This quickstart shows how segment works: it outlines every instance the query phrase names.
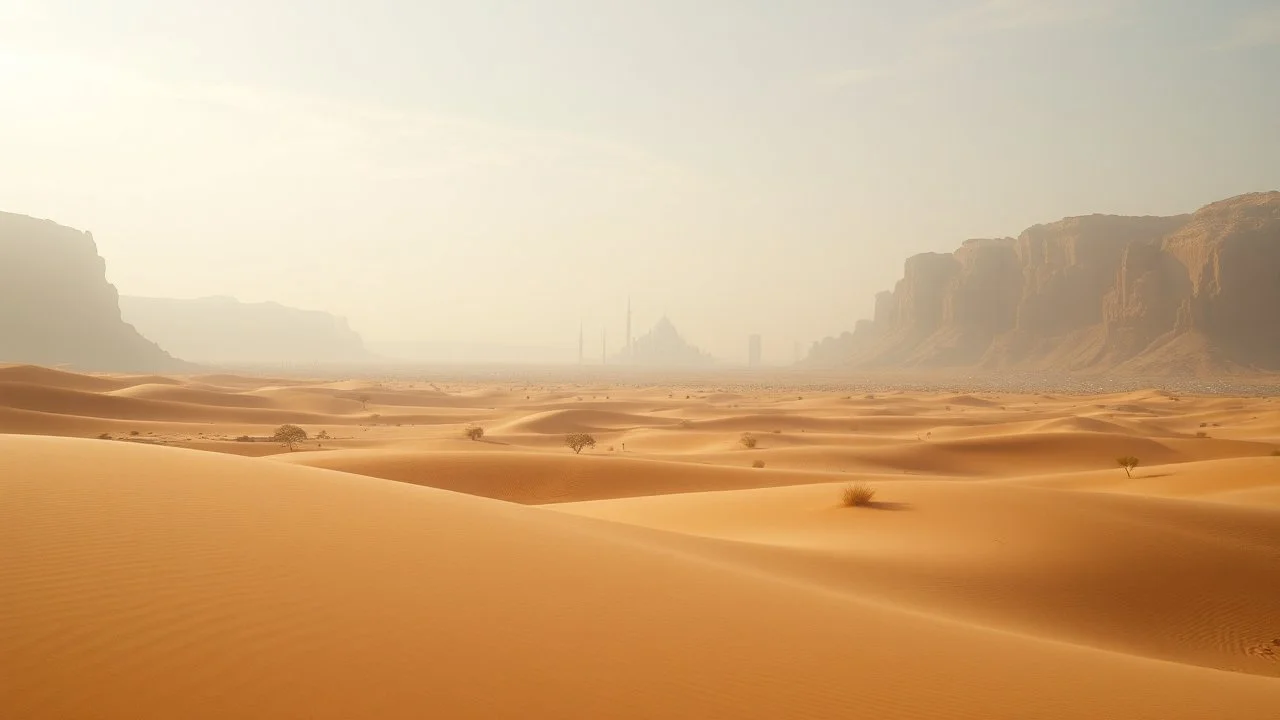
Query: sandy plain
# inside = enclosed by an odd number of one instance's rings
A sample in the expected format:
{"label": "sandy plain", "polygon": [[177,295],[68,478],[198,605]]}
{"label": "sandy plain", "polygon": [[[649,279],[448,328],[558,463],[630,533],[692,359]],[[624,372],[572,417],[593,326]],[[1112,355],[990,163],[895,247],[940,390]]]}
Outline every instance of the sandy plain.
{"label": "sandy plain", "polygon": [[[1235,397],[1141,390],[1107,394],[896,391],[873,393],[698,385],[272,379],[230,375],[126,377],[8,365],[0,376],[0,716],[19,718],[1152,718],[1276,718],[1280,712],[1280,403],[1267,396]],[[292,451],[266,439],[284,422],[301,426],[313,437]],[[868,507],[842,507],[840,493],[850,483],[867,483],[877,494]],[[566,433],[591,433],[598,443],[577,456],[563,444]],[[1141,460],[1131,477],[1115,461],[1127,454]],[[471,424],[486,430],[479,442],[462,435]]]}

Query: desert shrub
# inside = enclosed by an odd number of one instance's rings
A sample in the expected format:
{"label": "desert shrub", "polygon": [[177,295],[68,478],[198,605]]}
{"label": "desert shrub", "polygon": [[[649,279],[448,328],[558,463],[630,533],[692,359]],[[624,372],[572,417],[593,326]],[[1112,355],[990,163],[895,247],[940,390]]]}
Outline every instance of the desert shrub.
{"label": "desert shrub", "polygon": [[766,464],[765,461],[757,459],[752,462],[752,467],[758,469],[764,468]]}
{"label": "desert shrub", "polygon": [[1197,438],[1208,438],[1209,436],[1208,432],[1203,431],[1199,431],[1195,434]]}
{"label": "desert shrub", "polygon": [[307,439],[308,435],[303,429],[295,425],[286,424],[278,427],[272,437],[272,440],[284,444],[292,452],[294,448],[294,445]]}
{"label": "desert shrub", "polygon": [[368,402],[372,399],[370,395],[366,394],[361,394],[356,398],[362,405],[362,409],[368,410]]}
{"label": "desert shrub", "polygon": [[327,430],[322,430],[314,437],[318,440],[326,440],[331,439],[331,437]]}
{"label": "desert shrub", "polygon": [[247,435],[243,435],[236,438],[236,442],[255,442],[255,439],[252,437]]}
{"label": "desert shrub", "polygon": [[585,433],[569,433],[565,439],[565,445],[571,448],[575,454],[579,454],[585,447],[595,447],[596,441],[592,435]]}
{"label": "desert shrub", "polygon": [[1127,477],[1132,477],[1131,473],[1133,469],[1137,467],[1139,463],[1139,458],[1132,456],[1125,456],[1117,458],[1117,464],[1125,470]]}
{"label": "desert shrub", "polygon": [[98,439],[110,440],[112,436],[108,433],[104,432],[97,436]]}
{"label": "desert shrub", "polygon": [[1204,428],[1209,426],[1209,422],[1201,422],[1198,427]]}
{"label": "desert shrub", "polygon": [[775,429],[771,431],[773,435],[774,434],[781,434],[782,431],[779,429]]}
{"label": "desert shrub", "polygon": [[131,436],[135,437],[140,435],[140,432],[136,430],[132,430],[129,432],[130,436]]}
{"label": "desert shrub", "polygon": [[847,485],[842,491],[841,499],[843,505],[849,507],[865,506],[870,504],[875,494],[875,490],[866,484],[860,483]]}
{"label": "desert shrub", "polygon": [[757,440],[755,436],[750,433],[743,433],[740,438],[739,441],[741,445],[748,449],[754,449],[757,445]]}
{"label": "desert shrub", "polygon": [[484,436],[485,432],[483,428],[479,426],[472,425],[464,429],[464,436],[473,441],[480,441]]}

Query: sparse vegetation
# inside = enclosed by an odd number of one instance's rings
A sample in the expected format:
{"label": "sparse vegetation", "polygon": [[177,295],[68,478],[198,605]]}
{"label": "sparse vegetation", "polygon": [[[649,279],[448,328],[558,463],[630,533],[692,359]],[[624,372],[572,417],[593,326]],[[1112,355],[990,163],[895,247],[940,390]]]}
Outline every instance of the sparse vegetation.
{"label": "sparse vegetation", "polygon": [[242,435],[234,439],[238,442],[255,442],[255,438],[251,436],[246,435]]}
{"label": "sparse vegetation", "polygon": [[305,430],[296,425],[286,424],[278,427],[272,437],[273,441],[283,444],[292,452],[296,444],[306,440],[308,436]]}
{"label": "sparse vegetation", "polygon": [[362,405],[362,409],[367,410],[368,408],[368,404],[372,399],[369,394],[362,394],[357,397],[357,399]]}
{"label": "sparse vegetation", "polygon": [[754,449],[757,445],[757,439],[752,433],[743,433],[740,438],[739,441],[741,445],[748,449]]}
{"label": "sparse vegetation", "polygon": [[475,425],[471,425],[464,429],[464,436],[473,441],[480,441],[484,436],[485,432],[482,427]]}
{"label": "sparse vegetation", "polygon": [[129,434],[134,437],[139,436],[140,432],[136,430],[131,430]]}
{"label": "sparse vegetation", "polygon": [[1197,438],[1208,438],[1209,436],[1208,432],[1203,431],[1199,431],[1195,434]]}
{"label": "sparse vegetation", "polygon": [[565,445],[571,448],[575,454],[579,454],[584,448],[596,446],[596,440],[592,435],[585,433],[569,433],[565,439]]}
{"label": "sparse vegetation", "polygon": [[331,437],[327,430],[322,430],[314,437],[318,440],[327,440],[331,439]]}
{"label": "sparse vegetation", "polygon": [[758,469],[764,468],[766,465],[765,461],[757,459],[752,462],[752,467]]}
{"label": "sparse vegetation", "polygon": [[1132,478],[1132,470],[1137,467],[1139,463],[1139,458],[1132,456],[1124,456],[1117,459],[1117,464],[1125,470],[1127,477]]}
{"label": "sparse vegetation", "polygon": [[870,504],[875,494],[875,490],[866,484],[860,483],[855,483],[846,486],[842,491],[841,499],[844,506],[849,507],[855,507],[866,506]]}
{"label": "sparse vegetation", "polygon": [[111,435],[108,433],[104,432],[97,436],[98,439],[109,440],[111,439]]}

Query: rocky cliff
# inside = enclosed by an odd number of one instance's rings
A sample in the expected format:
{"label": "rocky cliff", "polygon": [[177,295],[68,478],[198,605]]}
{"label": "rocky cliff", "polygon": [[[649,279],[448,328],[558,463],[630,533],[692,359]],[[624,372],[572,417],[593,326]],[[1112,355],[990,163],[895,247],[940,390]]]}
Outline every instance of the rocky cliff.
{"label": "rocky cliff", "polygon": [[1214,203],[1189,216],[1157,217],[1085,216],[1027,228],[1018,238],[970,240],[951,254],[930,253],[909,258],[894,291],[877,295],[873,320],[859,322],[854,332],[816,344],[808,359],[810,365],[830,366],[1085,370],[1115,369],[1148,372],[1197,373],[1247,369],[1280,370],[1280,192],[1249,194]]}
{"label": "rocky cliff", "polygon": [[151,298],[125,296],[119,301],[124,318],[145,334],[185,358],[204,363],[224,364],[293,363],[340,363],[367,361],[371,358],[361,338],[344,319],[324,312],[297,309],[272,302],[244,303],[230,297],[208,297],[196,299]]}
{"label": "rocky cliff", "polygon": [[186,367],[121,319],[117,291],[106,279],[106,267],[90,234],[44,220],[0,212],[0,363],[29,363],[45,365],[64,365],[83,370],[152,372],[177,370]]}

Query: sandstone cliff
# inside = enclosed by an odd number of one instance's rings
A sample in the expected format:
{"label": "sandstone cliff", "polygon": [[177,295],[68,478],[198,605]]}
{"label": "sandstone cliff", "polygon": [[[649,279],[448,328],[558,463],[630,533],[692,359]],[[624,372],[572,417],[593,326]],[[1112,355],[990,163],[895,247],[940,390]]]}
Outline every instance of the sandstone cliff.
{"label": "sandstone cliff", "polygon": [[152,372],[177,370],[186,367],[121,319],[116,289],[106,281],[105,264],[91,235],[44,220],[0,212],[0,363],[29,363],[45,365],[64,365],[83,370]]}
{"label": "sandstone cliff", "polygon": [[894,291],[877,295],[873,320],[859,322],[854,332],[815,344],[808,363],[830,366],[1085,370],[1118,370],[1188,374],[1246,369],[1280,370],[1280,192],[1249,194],[1214,203],[1189,216],[1161,217],[1086,216],[1030,227],[1015,239],[970,240],[952,254],[930,253],[909,258]]}
{"label": "sandstone cliff", "polygon": [[324,312],[296,309],[272,302],[246,303],[227,297],[210,297],[195,299],[152,298],[124,296],[119,301],[124,318],[145,334],[181,356],[198,362],[218,364],[299,363],[341,363],[367,361],[371,358],[360,336],[350,328],[346,320]]}

